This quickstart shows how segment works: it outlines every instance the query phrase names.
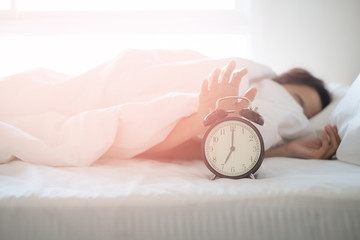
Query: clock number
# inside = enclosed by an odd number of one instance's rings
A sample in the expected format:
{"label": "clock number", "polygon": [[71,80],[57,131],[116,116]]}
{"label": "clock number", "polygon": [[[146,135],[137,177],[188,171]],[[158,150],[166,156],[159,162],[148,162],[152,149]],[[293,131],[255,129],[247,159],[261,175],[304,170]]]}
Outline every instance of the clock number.
{"label": "clock number", "polygon": [[213,162],[216,162],[217,161],[216,156],[212,156],[211,158]]}
{"label": "clock number", "polygon": [[235,173],[235,167],[231,167],[231,173]]}
{"label": "clock number", "polygon": [[214,150],[213,146],[208,146],[208,151],[211,152]]}
{"label": "clock number", "polygon": [[221,129],[220,131],[220,135],[225,135],[225,129]]}
{"label": "clock number", "polygon": [[254,137],[255,136],[251,135],[248,137],[250,138],[249,141],[254,141]]}
{"label": "clock number", "polygon": [[246,165],[244,164],[242,164],[242,167],[243,171],[246,171]]}
{"label": "clock number", "polygon": [[257,146],[253,146],[253,152],[257,152],[258,149]]}
{"label": "clock number", "polygon": [[236,130],[236,125],[230,125],[230,131],[232,132]]}
{"label": "clock number", "polygon": [[220,140],[219,139],[218,137],[213,137],[213,142],[216,143]]}
{"label": "clock number", "polygon": [[253,156],[251,156],[249,160],[252,162],[254,161]]}

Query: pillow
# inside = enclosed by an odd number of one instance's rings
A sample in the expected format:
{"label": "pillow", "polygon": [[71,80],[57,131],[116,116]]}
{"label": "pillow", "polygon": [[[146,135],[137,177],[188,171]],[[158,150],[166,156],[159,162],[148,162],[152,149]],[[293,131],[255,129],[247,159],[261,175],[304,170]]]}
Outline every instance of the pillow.
{"label": "pillow", "polygon": [[330,123],[337,125],[339,134],[342,140],[337,151],[337,158],[342,161],[355,164],[360,165],[360,73],[357,78],[353,83],[345,95],[336,107],[331,116]]}
{"label": "pillow", "polygon": [[326,125],[330,123],[330,118],[332,113],[340,101],[345,95],[348,89],[349,89],[349,85],[345,85],[341,83],[334,82],[330,82],[325,84],[326,89],[330,92],[332,99],[331,103],[327,106],[319,113],[314,116],[310,119],[310,124],[312,128],[318,137],[321,137],[321,133],[323,129]]}

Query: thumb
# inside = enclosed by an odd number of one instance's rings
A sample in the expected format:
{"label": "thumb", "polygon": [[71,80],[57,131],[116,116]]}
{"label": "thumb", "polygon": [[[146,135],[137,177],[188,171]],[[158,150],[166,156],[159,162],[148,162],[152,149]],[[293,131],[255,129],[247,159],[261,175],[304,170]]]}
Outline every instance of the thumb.
{"label": "thumb", "polygon": [[248,90],[247,91],[245,94],[245,98],[246,96],[249,100],[250,98],[250,101],[254,101],[255,97],[257,93],[257,88],[252,88]]}
{"label": "thumb", "polygon": [[[252,88],[250,89],[246,92],[244,96],[250,100],[251,101],[253,101],[254,100],[257,93],[257,88]],[[238,109],[247,108],[249,106],[249,102],[245,100],[242,100],[236,104],[236,106]]]}

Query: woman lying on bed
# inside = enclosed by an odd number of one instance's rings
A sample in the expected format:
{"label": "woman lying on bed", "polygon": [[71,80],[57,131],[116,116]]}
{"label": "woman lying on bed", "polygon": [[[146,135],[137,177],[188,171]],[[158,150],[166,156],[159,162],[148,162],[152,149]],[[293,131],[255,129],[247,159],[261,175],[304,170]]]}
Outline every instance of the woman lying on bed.
{"label": "woman lying on bed", "polygon": [[[200,140],[196,137],[205,133],[206,129],[203,125],[203,119],[209,113],[209,109],[214,109],[216,100],[221,97],[237,95],[242,77],[248,72],[245,68],[234,72],[236,62],[232,61],[222,69],[216,69],[210,74],[208,79],[203,81],[199,97],[199,102],[198,111],[194,114],[181,120],[164,141],[145,152],[139,155],[140,157],[163,158],[182,158],[197,159],[201,158]],[[302,108],[305,116],[310,118],[318,113],[330,103],[330,97],[328,92],[324,87],[322,81],[315,78],[306,71],[299,69],[294,69],[275,78],[273,80],[279,83],[289,92]],[[313,137],[302,137],[268,149],[265,153],[265,157],[288,157],[310,159],[329,159],[334,155],[341,141],[336,126],[326,125],[323,130],[321,138]],[[246,101],[235,102],[227,103],[221,107],[225,109],[240,109],[248,106]],[[253,101],[257,93],[257,88],[251,88],[246,92],[245,96]]]}

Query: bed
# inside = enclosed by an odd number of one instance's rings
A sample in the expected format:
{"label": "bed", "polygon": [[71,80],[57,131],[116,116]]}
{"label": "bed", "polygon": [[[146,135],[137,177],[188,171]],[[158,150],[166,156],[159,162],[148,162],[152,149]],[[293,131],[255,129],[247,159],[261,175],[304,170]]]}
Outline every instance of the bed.
{"label": "bed", "polygon": [[[89,141],[86,146],[92,149],[80,154],[69,154],[61,141],[67,137],[66,130],[61,138],[51,139],[45,147],[27,136],[26,141],[19,142],[19,131],[8,126],[17,123],[23,131],[27,126],[18,117],[11,119],[3,116],[0,131],[1,142],[0,189],[0,239],[275,239],[360,239],[360,190],[359,115],[359,100],[360,77],[350,86],[332,83],[328,86],[336,99],[319,115],[310,120],[309,126],[317,131],[327,122],[338,125],[343,140],[334,160],[309,160],[286,158],[266,158],[256,175],[256,179],[243,179],[239,180],[221,179],[210,181],[211,174],[201,159],[193,160],[174,159],[162,160],[133,158],[134,154],[149,146],[148,139],[143,139],[141,149],[136,141],[130,145],[122,145],[133,150],[121,155],[98,153],[103,148],[111,148],[106,140],[101,147],[94,149],[98,141]],[[193,109],[184,108],[167,120],[168,125],[151,135],[151,145],[159,142],[169,131],[178,117],[190,113]],[[63,123],[63,116],[51,114],[35,116],[32,111],[29,122],[43,118],[55,120],[55,124]],[[268,71],[267,67],[249,64],[248,68],[255,69],[252,79],[259,79],[261,74]],[[49,130],[51,126],[42,125],[42,130],[30,132],[35,136],[45,130],[50,135],[43,135],[46,140],[55,133]],[[123,140],[110,132],[111,128],[102,132],[107,138]],[[57,82],[66,77],[52,72],[40,70],[43,75],[55,74]],[[112,117],[115,109],[107,106],[101,113]],[[193,101],[193,95],[179,95],[187,101]],[[6,104],[2,101],[2,111],[9,113]],[[79,141],[74,128],[71,135]],[[87,132],[83,138],[91,137],[92,132]],[[132,112],[125,107],[122,113]],[[177,99],[177,95],[171,94],[171,99]],[[11,94],[15,101],[18,96]],[[87,117],[82,114],[82,122]],[[28,113],[22,112],[22,117]]]}

